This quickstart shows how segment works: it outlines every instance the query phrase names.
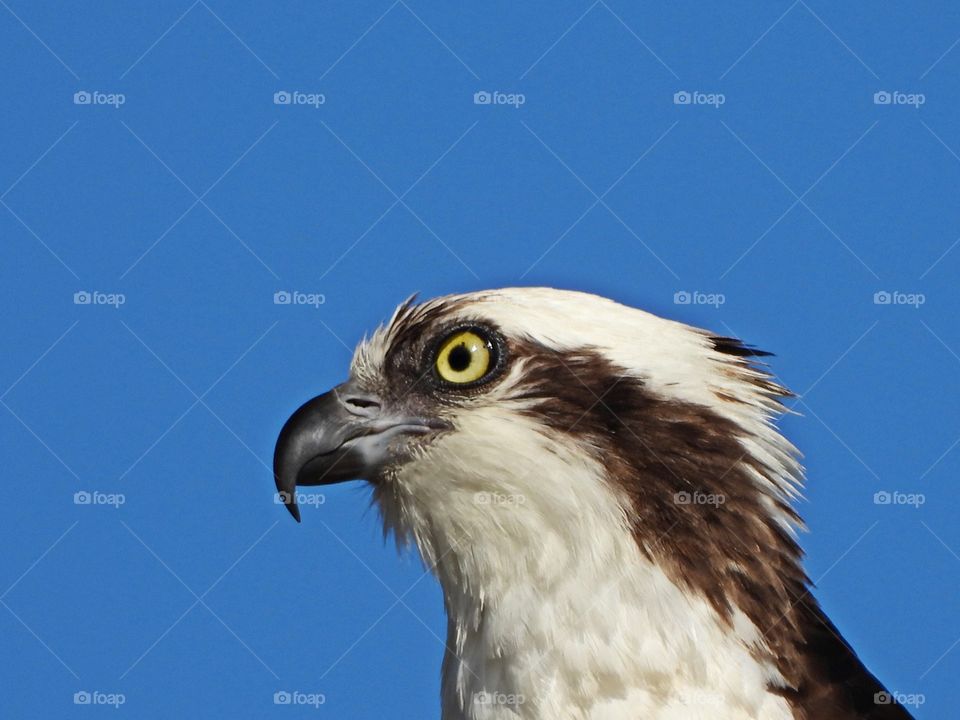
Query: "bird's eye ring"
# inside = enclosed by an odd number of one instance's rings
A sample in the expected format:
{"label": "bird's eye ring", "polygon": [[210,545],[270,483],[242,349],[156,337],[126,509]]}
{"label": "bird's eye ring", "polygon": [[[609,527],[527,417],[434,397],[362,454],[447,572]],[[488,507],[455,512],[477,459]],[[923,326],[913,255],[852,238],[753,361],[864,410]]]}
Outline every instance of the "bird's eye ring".
{"label": "bird's eye ring", "polygon": [[440,380],[447,384],[455,386],[464,386],[476,384],[485,379],[497,366],[497,346],[484,330],[474,327],[456,329],[445,337],[440,343],[434,357],[434,369]]}

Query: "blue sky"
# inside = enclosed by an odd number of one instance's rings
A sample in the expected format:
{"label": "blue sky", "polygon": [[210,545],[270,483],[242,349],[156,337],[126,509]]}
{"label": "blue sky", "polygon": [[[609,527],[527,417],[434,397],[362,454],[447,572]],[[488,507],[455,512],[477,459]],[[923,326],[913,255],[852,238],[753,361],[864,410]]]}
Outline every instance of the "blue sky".
{"label": "blue sky", "polygon": [[[520,284],[582,288],[774,350],[773,372],[802,396],[781,426],[805,454],[808,570],[827,611],[873,670],[896,692],[922,697],[918,718],[950,717],[960,701],[960,526],[956,523],[960,384],[960,248],[960,85],[960,9],[953,3],[761,3],[640,5],[612,0],[471,6],[404,0],[325,5],[303,2],[105,2],[90,6],[5,0],[1,3],[0,228],[4,252],[0,424],[6,469],[0,528],[0,640],[5,707],[10,717],[73,717],[76,693],[90,693],[91,713],[121,712],[143,718],[196,714],[213,717],[436,717],[444,623],[440,591],[416,560],[385,547],[364,486],[329,487],[297,526],[274,501],[269,464],[278,429],[297,404],[344,379],[352,346],[406,297]],[[274,693],[295,691],[323,705],[276,705]],[[302,293],[290,305],[273,302],[277,292]]]}

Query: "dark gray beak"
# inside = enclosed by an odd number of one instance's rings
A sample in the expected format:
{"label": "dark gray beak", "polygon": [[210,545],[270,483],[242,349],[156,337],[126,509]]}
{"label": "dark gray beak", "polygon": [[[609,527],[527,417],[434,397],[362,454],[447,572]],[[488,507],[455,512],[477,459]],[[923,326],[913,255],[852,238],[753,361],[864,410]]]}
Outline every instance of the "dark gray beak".
{"label": "dark gray beak", "polygon": [[300,513],[296,501],[296,487],[332,484],[354,479],[374,480],[386,462],[392,459],[391,441],[402,434],[425,434],[444,427],[445,423],[423,418],[385,412],[382,400],[375,395],[359,391],[351,381],[336,387],[302,405],[289,419],[281,430],[274,453],[274,477],[279,497],[296,520],[300,522]]}

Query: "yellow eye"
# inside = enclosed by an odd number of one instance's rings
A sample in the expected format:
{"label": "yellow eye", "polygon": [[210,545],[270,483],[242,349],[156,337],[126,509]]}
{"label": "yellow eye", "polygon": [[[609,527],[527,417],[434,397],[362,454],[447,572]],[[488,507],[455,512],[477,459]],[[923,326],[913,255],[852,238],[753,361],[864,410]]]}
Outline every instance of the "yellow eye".
{"label": "yellow eye", "polygon": [[442,343],[436,356],[435,365],[436,370],[441,379],[449,383],[460,384],[472,383],[482,378],[491,370],[494,363],[491,343],[473,330],[462,330],[455,332]]}

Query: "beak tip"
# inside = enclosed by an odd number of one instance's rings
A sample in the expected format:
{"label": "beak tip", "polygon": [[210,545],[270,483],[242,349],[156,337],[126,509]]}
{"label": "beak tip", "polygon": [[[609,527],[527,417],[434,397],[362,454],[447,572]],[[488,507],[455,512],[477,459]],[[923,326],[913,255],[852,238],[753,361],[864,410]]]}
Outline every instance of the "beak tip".
{"label": "beak tip", "polygon": [[292,490],[285,490],[288,484],[280,480],[281,474],[275,474],[275,480],[278,491],[275,497],[275,502],[282,503],[297,522],[301,522],[301,518],[299,508],[296,501],[295,484],[291,484]]}
{"label": "beak tip", "polygon": [[288,504],[287,508],[292,516],[296,521],[297,523],[301,523],[301,517],[299,509],[297,505],[293,504]]}

